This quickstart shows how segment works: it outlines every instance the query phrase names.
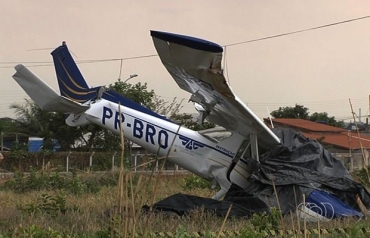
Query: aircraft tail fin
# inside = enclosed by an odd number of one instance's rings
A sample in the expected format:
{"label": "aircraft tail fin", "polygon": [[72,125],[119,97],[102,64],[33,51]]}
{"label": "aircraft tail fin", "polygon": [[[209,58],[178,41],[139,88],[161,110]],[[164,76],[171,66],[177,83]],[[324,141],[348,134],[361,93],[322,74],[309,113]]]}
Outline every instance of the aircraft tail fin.
{"label": "aircraft tail fin", "polygon": [[61,96],[62,96],[76,102],[82,103],[94,98],[97,96],[97,91],[99,87],[90,89],[71,55],[65,42],[63,42],[61,46],[57,47],[51,54],[53,58],[56,74]]}
{"label": "aircraft tail fin", "polygon": [[48,85],[34,74],[27,68],[24,65],[20,64],[15,67],[16,73],[12,76],[15,80],[24,90],[36,104],[38,106],[43,110],[50,111],[68,113],[79,113],[87,110],[90,106],[78,103],[59,95]]}

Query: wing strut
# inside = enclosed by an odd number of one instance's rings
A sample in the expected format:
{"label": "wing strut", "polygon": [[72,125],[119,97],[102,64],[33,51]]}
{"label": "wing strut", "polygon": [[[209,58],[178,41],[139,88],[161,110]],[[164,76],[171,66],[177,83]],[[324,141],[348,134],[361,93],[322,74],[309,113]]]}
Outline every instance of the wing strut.
{"label": "wing strut", "polygon": [[242,158],[249,149],[250,149],[250,157],[258,162],[259,162],[258,143],[257,135],[255,134],[250,134],[250,140],[244,140],[241,144],[237,152],[232,161],[232,162],[228,168],[227,173],[227,178],[230,183],[231,181],[230,176],[232,171],[235,167],[238,162],[239,162],[240,158]]}
{"label": "wing strut", "polygon": [[258,139],[257,134],[253,133],[250,134],[251,150],[251,158],[254,159],[259,162],[258,144]]}
{"label": "wing strut", "polygon": [[235,167],[238,162],[243,156],[250,146],[251,143],[247,140],[244,140],[241,144],[238,150],[238,151],[234,157],[231,164],[230,165],[227,171],[227,178],[229,182],[231,182],[230,175],[232,171]]}

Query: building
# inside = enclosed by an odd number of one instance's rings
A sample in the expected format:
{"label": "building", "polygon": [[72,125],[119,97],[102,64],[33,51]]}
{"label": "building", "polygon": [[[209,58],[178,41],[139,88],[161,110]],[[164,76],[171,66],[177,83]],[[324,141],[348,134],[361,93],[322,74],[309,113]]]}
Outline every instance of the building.
{"label": "building", "polygon": [[[271,120],[274,127],[286,127],[298,130],[305,136],[318,141],[330,152],[339,159],[341,159],[344,164],[350,163],[351,166],[360,167],[364,165],[369,165],[370,149],[370,136],[366,134],[342,128],[327,125],[302,119],[284,118],[275,118]],[[271,123],[269,118],[265,118],[264,122],[271,128]]]}

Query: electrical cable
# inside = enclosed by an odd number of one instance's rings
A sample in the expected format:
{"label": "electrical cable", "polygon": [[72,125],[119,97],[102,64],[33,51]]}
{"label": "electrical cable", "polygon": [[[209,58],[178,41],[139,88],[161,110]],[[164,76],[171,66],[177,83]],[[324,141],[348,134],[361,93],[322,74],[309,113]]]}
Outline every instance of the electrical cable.
{"label": "electrical cable", "polygon": [[362,20],[363,19],[370,18],[370,15],[362,17],[347,20],[339,22],[332,23],[320,26],[309,28],[301,30],[294,31],[286,33],[279,34],[261,38],[250,40],[235,43],[224,45],[227,46],[232,46],[249,43],[259,41],[275,38],[285,36],[299,33],[309,31],[315,30],[319,29],[333,26],[341,24],[348,23],[354,21]]}

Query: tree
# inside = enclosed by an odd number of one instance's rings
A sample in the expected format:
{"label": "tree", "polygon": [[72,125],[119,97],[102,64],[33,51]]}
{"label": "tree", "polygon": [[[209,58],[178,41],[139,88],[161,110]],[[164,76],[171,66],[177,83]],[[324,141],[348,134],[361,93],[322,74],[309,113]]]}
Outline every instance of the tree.
{"label": "tree", "polygon": [[83,128],[71,128],[65,124],[65,115],[62,113],[47,112],[42,110],[32,101],[25,99],[25,104],[19,104],[15,103],[11,104],[10,108],[15,110],[16,115],[18,120],[17,120],[20,125],[15,131],[21,133],[26,134],[30,136],[40,137],[44,139],[43,150],[52,150],[54,146],[53,139],[57,139],[60,145],[62,150],[67,149],[74,145],[75,141],[82,136],[83,132]]}
{"label": "tree", "polygon": [[215,124],[206,121],[205,120],[203,124],[198,124],[198,122],[194,121],[192,115],[183,113],[184,114],[175,114],[171,116],[171,119],[181,125],[192,130],[198,131],[201,130],[215,127]]}
{"label": "tree", "polygon": [[22,129],[21,123],[20,123],[16,120],[9,118],[0,118],[0,132],[11,132],[20,131],[21,127]]}
{"label": "tree", "polygon": [[182,103],[184,99],[182,99],[178,104],[176,96],[171,102],[169,102],[165,101],[158,96],[156,94],[153,99],[153,101],[155,105],[154,111],[161,115],[167,116],[171,119],[174,115],[178,115],[180,110],[182,107]]}
{"label": "tree", "polygon": [[271,115],[275,118],[297,118],[304,119],[317,122],[324,122],[330,126],[343,127],[344,125],[343,121],[338,121],[333,117],[329,117],[327,113],[325,112],[316,112],[310,115],[309,116],[308,110],[310,110],[302,105],[300,105],[296,104],[295,107],[279,107],[279,109],[271,112]]}
{"label": "tree", "polygon": [[308,108],[307,108],[302,105],[300,105],[296,104],[295,107],[279,107],[279,109],[271,112],[271,115],[275,118],[292,118],[307,119],[309,114],[308,112]]}
{"label": "tree", "polygon": [[153,100],[154,99],[156,95],[155,96],[154,90],[148,90],[147,87],[147,83],[142,84],[139,82],[135,84],[129,84],[121,81],[117,81],[113,84],[109,84],[108,88],[120,94],[125,96],[127,98],[146,107],[151,110],[154,110],[156,106]]}
{"label": "tree", "polygon": [[328,115],[326,112],[319,112],[321,113],[316,112],[309,116],[309,120],[311,121],[320,122],[324,122],[331,126],[341,127],[345,126],[344,125],[343,121],[337,121],[334,116],[330,117]]}

